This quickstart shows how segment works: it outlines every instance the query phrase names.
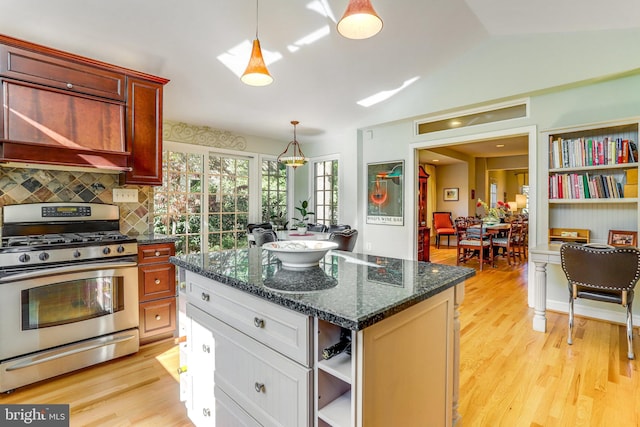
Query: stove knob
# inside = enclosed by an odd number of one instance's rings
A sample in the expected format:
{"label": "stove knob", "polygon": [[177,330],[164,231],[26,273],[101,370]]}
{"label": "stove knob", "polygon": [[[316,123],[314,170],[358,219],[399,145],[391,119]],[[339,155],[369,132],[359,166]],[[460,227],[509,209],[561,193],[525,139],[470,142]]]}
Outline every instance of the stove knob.
{"label": "stove knob", "polygon": [[120,253],[124,252],[125,250],[124,246],[120,245],[117,249],[117,252]]}
{"label": "stove knob", "polygon": [[27,254],[21,254],[19,257],[19,261],[25,263],[30,261],[30,256]]}
{"label": "stove knob", "polygon": [[75,250],[77,251],[74,251],[73,256],[75,258],[79,258],[81,256],[81,252],[79,250]]}
{"label": "stove knob", "polygon": [[103,254],[107,255],[111,253],[111,249],[108,247],[106,247],[102,250]]}
{"label": "stove knob", "polygon": [[45,252],[43,252],[39,254],[39,258],[41,261],[45,261],[49,259],[49,254]]}

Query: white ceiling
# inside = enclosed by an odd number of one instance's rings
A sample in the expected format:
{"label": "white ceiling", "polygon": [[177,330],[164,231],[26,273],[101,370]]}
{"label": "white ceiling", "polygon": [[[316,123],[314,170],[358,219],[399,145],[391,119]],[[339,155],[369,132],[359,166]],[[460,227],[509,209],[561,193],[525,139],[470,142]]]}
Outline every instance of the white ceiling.
{"label": "white ceiling", "polygon": [[[225,54],[239,61],[237,74],[243,71],[249,56],[249,45],[255,34],[256,12],[253,0],[4,0],[0,17],[0,33],[167,78],[172,81],[165,87],[164,116],[168,119],[287,141],[291,139],[291,120],[299,120],[298,134],[301,142],[321,141],[350,128],[367,126],[382,113],[405,110],[394,105],[394,97],[366,109],[356,103],[380,91],[393,91],[412,79],[418,79],[404,91],[418,90],[426,77],[437,71],[442,72],[460,56],[496,38],[546,33],[638,28],[640,20],[640,1],[636,0],[413,0],[371,0],[385,24],[382,32],[368,40],[348,40],[336,34],[335,23],[346,7],[347,0],[260,0],[259,19],[259,36],[265,56],[273,52],[281,58],[267,66],[275,80],[272,85],[259,88],[247,86],[217,58]],[[314,34],[325,34],[310,44],[306,38]],[[416,116],[430,111],[415,111]]]}

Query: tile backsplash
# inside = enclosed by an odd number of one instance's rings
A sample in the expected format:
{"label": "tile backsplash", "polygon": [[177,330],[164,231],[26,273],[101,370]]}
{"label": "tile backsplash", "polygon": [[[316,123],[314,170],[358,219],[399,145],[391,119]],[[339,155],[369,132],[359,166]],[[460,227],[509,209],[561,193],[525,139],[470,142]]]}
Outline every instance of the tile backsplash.
{"label": "tile backsplash", "polygon": [[[120,212],[120,231],[125,234],[134,235],[150,234],[152,225],[151,220],[153,209],[153,188],[148,186],[119,185],[119,175],[103,173],[78,171],[66,171],[12,167],[0,167],[0,206],[15,204],[50,202],[85,202],[115,204],[119,206]],[[138,203],[113,203],[113,188],[134,188],[138,190]]]}

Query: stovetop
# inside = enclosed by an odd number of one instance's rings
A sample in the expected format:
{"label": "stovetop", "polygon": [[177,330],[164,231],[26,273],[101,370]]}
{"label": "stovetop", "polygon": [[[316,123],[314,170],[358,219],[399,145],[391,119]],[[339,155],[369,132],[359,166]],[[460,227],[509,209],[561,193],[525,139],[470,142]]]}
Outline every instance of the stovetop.
{"label": "stovetop", "polygon": [[137,256],[137,239],[119,233],[119,208],[113,205],[86,203],[37,203],[31,204],[5,206],[3,210],[2,238],[0,248],[0,271],[4,269],[48,267],[54,265],[69,263],[105,261],[112,259]]}

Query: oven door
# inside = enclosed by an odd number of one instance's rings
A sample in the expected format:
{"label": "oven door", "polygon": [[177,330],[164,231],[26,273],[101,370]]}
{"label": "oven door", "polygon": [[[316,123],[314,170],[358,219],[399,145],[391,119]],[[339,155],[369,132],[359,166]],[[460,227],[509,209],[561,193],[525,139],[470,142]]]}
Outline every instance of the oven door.
{"label": "oven door", "polygon": [[136,262],[101,263],[66,266],[14,275],[11,281],[0,283],[0,343],[0,361],[31,353],[103,335],[138,327],[138,276]]}

